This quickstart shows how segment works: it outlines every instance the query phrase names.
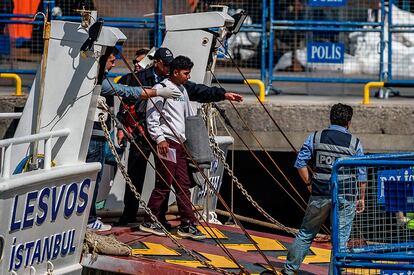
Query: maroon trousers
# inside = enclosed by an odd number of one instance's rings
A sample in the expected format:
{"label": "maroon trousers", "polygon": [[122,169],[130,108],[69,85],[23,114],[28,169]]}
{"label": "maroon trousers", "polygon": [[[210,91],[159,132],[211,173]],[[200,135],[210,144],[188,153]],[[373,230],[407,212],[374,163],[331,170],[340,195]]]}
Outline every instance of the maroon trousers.
{"label": "maroon trousers", "polygon": [[[180,144],[174,141],[166,139],[170,148],[176,150],[176,164],[170,161],[162,160],[158,157],[155,157],[155,166],[160,175],[160,177],[156,172],[156,177],[155,186],[148,203],[148,206],[156,217],[159,220],[164,218],[166,213],[162,206],[164,201],[169,199],[170,190],[170,186],[173,186],[176,194],[178,209],[180,214],[181,224],[196,223],[197,219],[193,212],[191,202],[190,183],[186,153]],[[149,216],[144,219],[150,221]]]}

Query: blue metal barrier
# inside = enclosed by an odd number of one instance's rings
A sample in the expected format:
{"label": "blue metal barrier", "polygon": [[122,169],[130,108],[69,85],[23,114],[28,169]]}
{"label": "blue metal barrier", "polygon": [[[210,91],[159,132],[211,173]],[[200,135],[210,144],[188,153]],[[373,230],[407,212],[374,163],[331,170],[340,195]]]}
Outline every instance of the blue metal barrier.
{"label": "blue metal barrier", "polygon": [[[405,73],[411,70],[409,58],[401,58],[401,62],[397,62],[395,46],[395,36],[407,35],[414,32],[414,24],[409,21],[405,22],[396,17],[394,13],[404,16],[410,16],[408,12],[401,15],[401,11],[395,7],[395,1],[378,0],[379,7],[371,7],[374,13],[378,13],[377,20],[373,22],[361,17],[353,16],[352,13],[361,12],[367,14],[370,0],[350,1],[321,1],[317,0],[295,1],[264,0],[251,4],[252,1],[242,0],[233,3],[225,0],[214,3],[233,5],[233,8],[248,6],[255,11],[252,23],[243,27],[240,32],[247,34],[252,33],[260,34],[260,45],[253,49],[257,54],[257,64],[253,61],[242,61],[239,65],[252,68],[259,66],[259,70],[251,72],[256,75],[260,69],[259,79],[266,83],[268,90],[274,82],[342,83],[357,83],[363,84],[373,81],[414,84],[413,77],[401,76],[401,72]],[[120,17],[110,17],[115,13],[98,11],[98,15],[102,13],[105,25],[139,30],[146,29],[151,32],[151,42],[147,34],[138,47],[145,46],[160,46],[165,28],[163,17],[167,12],[174,13],[168,1],[158,0],[153,0],[154,8],[150,18]],[[371,73],[345,73],[345,64],[351,53],[349,33],[371,35],[379,42],[372,54],[377,58],[373,67],[367,70]],[[308,62],[306,48],[320,42],[342,44],[344,49],[341,63],[337,67],[327,69],[331,63],[327,62],[323,63]],[[9,24],[21,24],[40,25],[44,23],[40,20],[28,21],[23,20],[33,18],[32,14],[18,14],[2,13],[0,17],[0,23]],[[284,69],[274,70],[275,66],[284,54],[291,52],[291,62],[295,63],[297,49],[301,51],[303,64],[290,71]],[[0,72],[16,72],[33,73],[33,68],[15,66],[8,68],[4,64],[0,68]],[[331,2],[339,3],[343,2],[345,6],[326,7],[314,6],[314,2],[326,3]],[[291,6],[285,8],[293,11],[294,17],[279,12],[281,3]],[[52,19],[80,21],[78,16],[52,16]],[[52,10],[56,6],[54,0],[43,1],[44,9]],[[317,16],[318,9],[332,13],[324,21],[321,16]],[[227,59],[218,63],[218,67],[235,67]],[[280,42],[286,36],[296,41]],[[233,78],[242,79],[234,70]],[[368,5],[362,8],[357,5]],[[227,69],[225,77],[229,77]],[[182,8],[179,12],[187,10]],[[342,11],[345,15],[340,16]],[[133,51],[130,46],[129,52]],[[354,9],[352,5],[358,6]]]}
{"label": "blue metal barrier", "polygon": [[[163,17],[165,14],[164,8],[168,9],[169,13],[174,13],[168,5],[168,1],[163,3],[163,0],[155,0],[151,2],[154,6],[154,10],[150,12],[151,18],[144,17],[140,18],[132,17],[108,17],[114,13],[113,11],[107,12],[98,9],[98,15],[102,15],[106,26],[111,26],[131,30],[148,29],[154,36],[145,35],[145,41],[140,42],[141,45],[136,47],[133,52],[140,47],[144,46],[149,47],[153,45],[160,46],[162,42],[162,36],[165,29],[165,25]],[[258,59],[260,70],[260,78],[265,83],[267,69],[266,65],[267,59],[267,52],[268,46],[266,32],[266,23],[268,19],[267,12],[267,0],[262,0],[260,12],[262,19],[242,27],[240,31],[243,33],[249,33],[253,32],[261,34],[260,40],[261,44],[257,50],[261,52]],[[24,66],[22,62],[27,59],[26,56],[19,56],[13,55],[9,63],[10,67],[4,64],[0,68],[0,72],[6,73],[35,74],[35,64],[30,64],[30,67]],[[43,22],[38,19],[34,21],[25,21],[34,17],[32,14],[9,14],[4,13],[0,15],[0,23],[13,24],[23,24],[38,25],[41,29]],[[64,20],[80,22],[80,16],[69,16],[64,14],[60,16],[53,15],[51,18],[57,20]],[[44,1],[44,11],[47,7],[50,11],[56,6],[54,0]],[[127,54],[131,55],[132,47],[127,43],[136,43],[137,39],[130,36],[125,45],[129,50]],[[219,63],[218,67],[223,66],[234,66],[228,61]],[[231,76],[241,80],[243,79],[239,74]],[[12,65],[15,58],[19,60],[18,65]],[[250,7],[259,7],[256,2]],[[35,61],[32,56],[29,61]],[[34,55],[39,59],[41,55]],[[136,35],[141,39],[140,33]],[[131,33],[135,36],[135,32],[129,32]],[[151,41],[147,40],[151,37]],[[123,64],[119,64],[121,68]],[[31,41],[29,44],[32,45]]]}
{"label": "blue metal barrier", "polygon": [[[372,274],[371,272],[382,275],[391,274],[408,275],[414,271],[414,232],[410,227],[408,220],[403,225],[397,218],[398,211],[387,208],[379,198],[388,195],[388,192],[382,193],[384,181],[390,184],[398,182],[400,187],[404,181],[409,180],[410,184],[414,183],[410,178],[414,178],[414,153],[398,153],[396,154],[386,154],[340,159],[335,162],[332,173],[332,245],[334,274]],[[367,184],[365,194],[365,208],[364,212],[354,215],[351,221],[352,229],[347,237],[340,230],[340,225],[346,217],[340,199],[346,196],[348,201],[355,203],[359,199],[360,194],[351,192],[348,186],[353,185],[354,190],[359,183],[355,180],[361,168],[367,170]],[[340,236],[345,237],[346,247],[340,247],[340,243],[344,243]],[[398,195],[400,199],[407,195],[403,192]],[[349,178],[353,178],[354,182],[350,183]],[[398,171],[400,177],[396,177]],[[354,197],[353,201],[350,197]]]}
{"label": "blue metal barrier", "polygon": [[[147,29],[153,31],[155,34],[152,44],[158,45],[161,38],[162,10],[162,0],[156,0],[154,3],[154,18],[131,18],[109,17],[103,17],[106,26],[119,27],[117,28],[140,29]],[[37,19],[33,21],[26,19],[31,19],[35,16],[32,14],[8,14],[2,13],[0,16],[0,23],[11,24],[21,24],[38,25],[41,27],[44,21]],[[20,69],[19,66],[12,66],[9,68],[3,65],[0,69],[0,73],[36,74],[36,70],[32,69]],[[80,22],[80,16],[50,16],[54,20],[63,20]],[[49,9],[49,13],[55,6],[55,0],[43,1],[43,10]],[[19,56],[15,59],[24,60],[25,56]],[[10,60],[9,64],[14,62]],[[35,67],[37,67],[36,63]]]}
{"label": "blue metal barrier", "polygon": [[[384,77],[383,63],[384,39],[384,13],[385,15],[384,0],[381,1],[381,13],[380,22],[367,22],[339,20],[305,20],[298,18],[287,20],[282,19],[275,15],[275,0],[270,0],[270,17],[269,44],[268,89],[272,86],[273,81],[302,82],[341,83],[365,83],[368,81],[383,81]],[[295,36],[304,35],[300,42],[295,42],[291,49],[292,63],[295,62],[296,52],[299,48],[298,44],[305,42],[312,43],[319,42],[320,37],[324,35],[328,38],[322,39],[334,42],[328,37],[337,36],[351,32],[379,33],[380,41],[378,48],[380,61],[377,76],[373,76],[360,74],[351,75],[339,74],[337,72],[327,73],[323,71],[318,74],[313,72],[312,69],[315,63],[312,64],[309,60],[304,60],[305,64],[301,64],[304,68],[304,72],[297,72],[283,73],[278,71],[274,71],[274,59],[276,54],[274,50],[275,38],[280,31],[293,31]],[[309,14],[315,11],[308,1],[303,1],[304,10],[309,9]],[[345,6],[339,7],[328,7],[327,9],[335,10],[339,11],[346,8],[351,9]],[[343,52],[348,54],[348,49]],[[322,2],[328,3],[327,0]],[[322,61],[329,64],[330,62]],[[342,60],[342,63],[346,61]]]}

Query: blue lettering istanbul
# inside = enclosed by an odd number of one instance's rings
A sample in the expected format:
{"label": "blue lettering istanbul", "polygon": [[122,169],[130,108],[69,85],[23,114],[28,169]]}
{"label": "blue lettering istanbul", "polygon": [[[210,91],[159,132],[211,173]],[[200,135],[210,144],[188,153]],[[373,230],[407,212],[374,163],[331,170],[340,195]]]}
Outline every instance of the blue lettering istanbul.
{"label": "blue lettering istanbul", "polygon": [[[91,183],[90,179],[86,179],[81,183],[73,183],[56,187],[46,187],[39,191],[34,191],[15,197],[14,200],[9,229],[9,233],[13,233],[36,226],[40,227],[45,223],[54,223],[59,215],[63,216],[65,219],[69,219],[75,212],[78,217],[82,215],[86,209],[89,198],[88,194]],[[9,271],[14,270],[18,270],[22,267],[29,266],[75,253],[76,248],[74,242],[76,231],[74,228],[63,232],[60,232],[31,241],[20,243],[14,236],[10,252]],[[17,217],[19,201],[24,201],[23,213]]]}
{"label": "blue lettering istanbul", "polygon": [[344,64],[344,43],[316,42],[309,42],[307,45],[307,62],[312,63],[331,63]]}

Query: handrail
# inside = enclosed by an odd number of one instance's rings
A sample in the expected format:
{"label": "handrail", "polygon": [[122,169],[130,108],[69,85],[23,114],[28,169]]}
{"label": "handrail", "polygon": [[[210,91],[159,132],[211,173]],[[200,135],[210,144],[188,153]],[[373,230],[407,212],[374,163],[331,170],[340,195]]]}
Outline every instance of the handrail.
{"label": "handrail", "polygon": [[370,92],[370,88],[377,87],[384,87],[384,82],[368,82],[368,83],[364,85],[364,89],[363,100],[362,104],[364,105],[368,105],[370,101],[370,97],[369,92]]}
{"label": "handrail", "polygon": [[406,88],[410,88],[414,87],[414,82],[411,80],[389,80],[391,81],[383,82],[369,82],[365,84],[364,89],[364,95],[363,104],[365,105],[369,104],[369,94],[370,88],[377,87],[395,87]]}
{"label": "handrail", "polygon": [[0,120],[3,119],[19,119],[22,115],[22,113],[20,112],[16,112],[12,113],[0,113]]}
{"label": "handrail", "polygon": [[14,73],[0,73],[0,78],[10,78],[15,79],[16,83],[16,90],[15,95],[18,96],[22,96],[22,81],[20,76]]}
{"label": "handrail", "polygon": [[265,102],[265,86],[263,82],[259,79],[248,79],[243,83],[246,84],[254,85],[258,86],[259,90],[259,99],[261,102]]}
{"label": "handrail", "polygon": [[260,102],[264,102],[265,100],[265,86],[263,82],[259,79],[246,79],[246,81],[242,80],[244,79],[236,78],[230,78],[214,79],[213,77],[213,83],[232,84],[247,84],[254,85],[258,86],[259,90],[259,98]]}
{"label": "handrail", "polygon": [[13,145],[23,144],[24,143],[28,143],[41,140],[45,140],[44,157],[44,170],[51,170],[51,161],[52,150],[51,139],[57,137],[65,137],[69,135],[71,131],[67,128],[63,129],[54,131],[35,134],[21,137],[6,139],[0,141],[0,148],[6,148],[3,150],[3,161],[2,174],[1,172],[2,177],[7,179],[10,178],[11,172],[11,163],[12,149]]}
{"label": "handrail", "polygon": [[67,136],[71,133],[70,129],[66,128],[65,129],[55,130],[57,131],[45,132],[19,137],[0,140],[0,148],[9,146],[10,145],[16,145],[35,141],[39,140],[43,140],[48,138],[61,137]]}

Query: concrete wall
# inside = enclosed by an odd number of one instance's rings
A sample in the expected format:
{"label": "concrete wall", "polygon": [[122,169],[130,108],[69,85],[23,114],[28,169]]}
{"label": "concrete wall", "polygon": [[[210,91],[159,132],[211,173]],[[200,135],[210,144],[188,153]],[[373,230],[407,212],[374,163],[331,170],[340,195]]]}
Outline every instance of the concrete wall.
{"label": "concrete wall", "polygon": [[[348,103],[354,107],[354,116],[350,130],[362,140],[365,151],[370,153],[381,152],[410,151],[414,150],[414,108],[409,104],[403,102],[395,103],[388,101],[378,102],[368,106],[364,106],[358,103]],[[327,102],[321,98],[315,101],[305,97],[296,97],[297,100],[287,100],[280,95],[267,100],[266,106],[273,117],[291,141],[298,151],[307,135],[313,131],[327,127],[329,123],[329,111],[332,104],[339,101]],[[247,97],[246,101],[235,105],[264,147],[271,151],[292,151],[288,144],[259,103],[254,99]],[[225,101],[218,104],[224,108],[230,120],[240,135],[252,149],[261,150],[254,138],[238,117],[232,106]],[[15,106],[23,107],[26,97],[4,96],[0,98],[0,112],[13,112]],[[0,124],[0,136],[3,137],[7,127],[12,120],[2,120]],[[233,136],[236,140],[235,149],[240,150],[246,150],[246,148],[234,134]],[[220,133],[225,134],[223,126],[218,122]],[[297,98],[302,98],[299,102]]]}
{"label": "concrete wall", "polygon": [[[349,104],[354,106],[354,115],[350,131],[357,135],[362,141],[366,152],[412,151],[414,147],[414,110],[410,104],[391,104],[385,101],[383,105],[378,104],[366,106],[359,104]],[[268,109],[273,117],[291,141],[298,151],[305,138],[313,131],[327,127],[329,123],[329,112],[332,104],[322,102],[313,104],[300,102],[297,103],[282,101],[266,103]],[[239,111],[264,147],[272,151],[293,151],[259,103],[254,100],[236,105]],[[260,150],[260,146],[239,118],[231,105],[227,103],[220,103],[220,106],[224,107],[231,121],[244,140],[254,149]],[[234,136],[236,140],[236,149],[241,150],[246,150],[245,146]],[[222,134],[224,127],[220,127]]]}

